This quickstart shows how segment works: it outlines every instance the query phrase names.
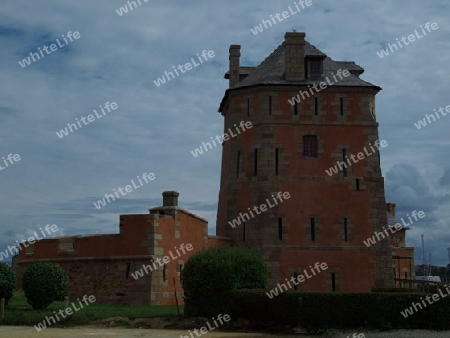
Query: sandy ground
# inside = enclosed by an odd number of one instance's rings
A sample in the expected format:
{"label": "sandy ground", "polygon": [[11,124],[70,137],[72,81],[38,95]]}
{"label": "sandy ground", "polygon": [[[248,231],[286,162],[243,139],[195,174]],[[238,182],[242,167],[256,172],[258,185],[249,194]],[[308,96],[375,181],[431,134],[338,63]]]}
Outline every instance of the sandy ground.
{"label": "sandy ground", "polygon": [[[37,337],[54,338],[65,337],[69,338],[84,337],[121,337],[125,338],[138,337],[173,338],[177,338],[181,337],[191,338],[188,331],[170,330],[131,329],[113,328],[83,327],[78,327],[67,329],[58,329],[48,328],[38,333],[33,327],[22,327],[0,326],[0,338],[16,337],[21,338]],[[450,338],[450,332],[414,331],[391,331],[393,332],[375,333],[365,333],[365,338]],[[294,337],[313,338],[305,335],[286,336],[248,333],[236,333],[208,332],[205,338],[273,338],[281,337],[280,338]],[[344,338],[352,337],[355,332],[349,332],[323,336],[322,337]]]}
{"label": "sandy ground", "polygon": [[[0,326],[0,337],[3,338],[15,337],[22,338],[37,337],[54,338],[65,337],[63,338],[88,337],[121,337],[125,338],[132,337],[178,338],[182,335],[187,338],[191,338],[187,330],[180,331],[178,330],[162,330],[140,329],[105,328],[87,327],[78,327],[66,329],[52,328],[45,329],[39,332],[38,333],[34,327],[22,327]],[[215,332],[209,332],[203,336],[206,338],[230,338],[234,337],[251,338],[274,337],[272,336],[265,336],[261,334],[229,333]]]}

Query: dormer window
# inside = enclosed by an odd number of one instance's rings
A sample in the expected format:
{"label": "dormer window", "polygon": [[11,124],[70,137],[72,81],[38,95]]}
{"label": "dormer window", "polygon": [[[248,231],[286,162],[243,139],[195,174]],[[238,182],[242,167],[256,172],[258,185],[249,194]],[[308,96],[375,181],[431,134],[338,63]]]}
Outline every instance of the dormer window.
{"label": "dormer window", "polygon": [[307,61],[307,77],[310,79],[320,79],[322,75],[323,71],[323,62],[322,58],[308,58]]}

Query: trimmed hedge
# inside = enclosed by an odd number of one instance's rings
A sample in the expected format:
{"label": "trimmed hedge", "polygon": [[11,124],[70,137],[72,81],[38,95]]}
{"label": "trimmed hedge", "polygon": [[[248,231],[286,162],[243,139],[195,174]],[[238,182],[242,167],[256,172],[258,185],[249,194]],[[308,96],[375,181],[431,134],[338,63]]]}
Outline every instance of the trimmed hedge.
{"label": "trimmed hedge", "polygon": [[418,291],[418,289],[402,288],[374,288],[373,287],[372,292],[388,292],[405,293],[417,293]]}
{"label": "trimmed hedge", "polygon": [[405,318],[400,312],[411,307],[413,302],[418,304],[426,294],[420,293],[355,293],[309,292],[293,291],[285,292],[271,299],[266,294],[267,290],[238,290],[207,297],[196,303],[197,316],[213,317],[219,313],[227,313],[233,318],[244,318],[254,322],[266,323],[271,322],[277,325],[301,326],[311,331],[331,329],[353,329],[365,327],[371,329],[413,329],[446,330],[450,329],[450,297],[442,298]]}

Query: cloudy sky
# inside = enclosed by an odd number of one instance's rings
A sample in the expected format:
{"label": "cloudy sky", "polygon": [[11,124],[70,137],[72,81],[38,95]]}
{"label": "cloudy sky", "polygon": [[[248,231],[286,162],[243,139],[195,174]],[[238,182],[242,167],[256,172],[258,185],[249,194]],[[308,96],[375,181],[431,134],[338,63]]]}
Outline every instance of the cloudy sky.
{"label": "cloudy sky", "polygon": [[[147,208],[162,205],[162,190],[180,191],[180,205],[210,221],[210,233],[214,232],[220,174],[220,147],[195,158],[190,151],[222,132],[223,119],[217,110],[228,84],[223,75],[228,69],[228,49],[230,44],[242,44],[241,65],[256,66],[283,41],[285,32],[294,30],[306,32],[306,39],[335,60],[354,61],[366,70],[362,78],[383,88],[377,96],[377,117],[380,124],[380,138],[388,141],[388,147],[382,149],[382,168],[385,179],[387,201],[397,202],[398,219],[415,210],[423,210],[427,215],[408,232],[408,245],[416,246],[416,263],[421,264],[420,234],[425,234],[426,250],[432,254],[432,264],[448,264],[447,248],[450,244],[450,208],[449,117],[444,116],[419,130],[413,124],[439,108],[450,104],[449,86],[450,30],[448,0],[370,2],[355,0],[312,0],[312,5],[256,35],[250,29],[294,5],[294,1],[191,0],[187,2],[144,0],[133,10],[120,15],[115,11],[127,4],[125,0],[91,1],[45,0],[33,1],[15,0],[2,2],[0,10],[0,123],[1,127],[0,158],[19,153],[20,160],[0,171],[1,250],[45,224],[57,224],[61,231],[58,235],[118,232],[119,214],[148,213]],[[184,64],[204,50],[214,51],[215,57],[159,87],[153,81],[178,64]],[[96,209],[93,203],[145,173],[154,173],[155,179],[100,209]],[[107,102],[117,102],[117,108],[62,138],[55,133],[99,109]],[[417,30],[422,37],[381,59],[376,53]],[[22,68],[19,62],[47,46],[58,43],[64,45],[36,60]],[[424,35],[420,29],[428,22],[436,22],[439,28]],[[69,31],[79,33],[78,39],[63,41]]]}

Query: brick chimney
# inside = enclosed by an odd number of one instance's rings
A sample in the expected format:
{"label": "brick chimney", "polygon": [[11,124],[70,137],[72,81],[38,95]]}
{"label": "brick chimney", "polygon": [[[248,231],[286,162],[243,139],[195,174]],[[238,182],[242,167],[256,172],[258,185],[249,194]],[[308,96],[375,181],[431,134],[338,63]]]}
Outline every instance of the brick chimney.
{"label": "brick chimney", "polygon": [[395,218],[396,208],[396,203],[386,203],[386,208],[389,213]]}
{"label": "brick chimney", "polygon": [[231,87],[239,82],[240,82],[239,67],[240,69],[240,58],[241,54],[240,52],[241,46],[239,45],[231,45],[229,51],[229,87]]}
{"label": "brick chimney", "polygon": [[175,191],[165,191],[162,193],[163,197],[163,207],[169,207],[178,206],[178,199],[179,193]]}
{"label": "brick chimney", "polygon": [[287,81],[300,81],[305,79],[305,32],[287,32],[285,35],[285,41],[286,45],[285,52],[285,76]]}

